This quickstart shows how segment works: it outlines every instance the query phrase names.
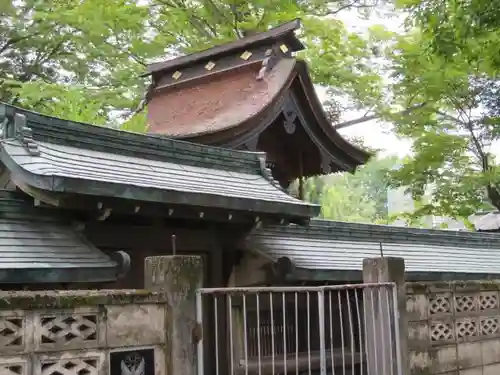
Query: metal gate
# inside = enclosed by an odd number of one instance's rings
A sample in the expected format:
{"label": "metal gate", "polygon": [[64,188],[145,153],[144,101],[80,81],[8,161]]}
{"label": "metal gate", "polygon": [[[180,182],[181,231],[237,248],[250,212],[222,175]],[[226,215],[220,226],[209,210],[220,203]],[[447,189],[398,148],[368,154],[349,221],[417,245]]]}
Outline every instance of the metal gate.
{"label": "metal gate", "polygon": [[346,375],[401,375],[400,343],[396,288],[393,283],[381,283],[312,287],[203,288],[197,292],[197,319],[204,331],[202,340],[198,344],[198,375],[267,375],[271,374]]}

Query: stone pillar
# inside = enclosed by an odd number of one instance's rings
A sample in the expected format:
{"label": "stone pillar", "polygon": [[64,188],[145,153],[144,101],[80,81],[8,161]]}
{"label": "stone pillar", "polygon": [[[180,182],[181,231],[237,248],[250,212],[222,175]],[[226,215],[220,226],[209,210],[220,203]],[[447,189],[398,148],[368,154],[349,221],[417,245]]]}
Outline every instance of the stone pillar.
{"label": "stone pillar", "polygon": [[154,256],[145,258],[145,274],[144,281],[145,289],[153,291],[163,291],[166,295],[168,303],[166,314],[165,375],[197,375],[197,343],[201,338],[201,329],[197,326],[196,313],[196,291],[202,286],[203,274],[203,266],[201,257],[176,255],[174,256]]}
{"label": "stone pillar", "polygon": [[[406,306],[405,268],[404,258],[385,257],[383,258],[363,259],[363,283],[381,283],[392,282],[396,284],[397,311],[394,311],[393,294],[392,289],[384,288],[366,288],[364,295],[364,308],[367,339],[367,361],[368,375],[384,375],[392,373],[399,375],[397,371],[398,356],[402,369],[402,375],[409,375],[409,362],[407,345],[408,335],[408,330]],[[391,366],[395,369],[391,373]]]}

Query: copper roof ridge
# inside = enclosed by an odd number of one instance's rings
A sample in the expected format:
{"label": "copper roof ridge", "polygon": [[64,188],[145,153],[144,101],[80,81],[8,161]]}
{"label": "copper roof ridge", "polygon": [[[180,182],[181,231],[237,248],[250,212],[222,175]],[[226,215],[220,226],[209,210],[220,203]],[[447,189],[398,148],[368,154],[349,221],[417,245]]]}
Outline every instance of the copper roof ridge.
{"label": "copper roof ridge", "polygon": [[[209,58],[230,52],[234,50],[247,48],[250,46],[255,45],[270,40],[278,39],[296,31],[302,26],[299,18],[287,22],[263,32],[239,39],[198,52],[193,53],[176,58],[149,64],[146,72],[141,76],[146,76],[160,71],[173,69],[190,64],[195,63],[200,60]],[[295,51],[301,50],[305,47],[297,40]]]}

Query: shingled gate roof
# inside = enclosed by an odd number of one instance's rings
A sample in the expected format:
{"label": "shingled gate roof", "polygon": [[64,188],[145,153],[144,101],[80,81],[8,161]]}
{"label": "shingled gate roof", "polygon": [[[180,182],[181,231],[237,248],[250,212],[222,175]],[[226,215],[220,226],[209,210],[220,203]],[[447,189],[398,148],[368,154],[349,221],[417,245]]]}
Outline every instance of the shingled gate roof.
{"label": "shingled gate roof", "polygon": [[[309,138],[322,155],[324,162],[315,166],[304,166],[304,176],[339,171],[351,171],[368,160],[368,154],[347,141],[337,132],[328,119],[313,86],[306,62],[296,59],[292,53],[304,48],[294,33],[300,26],[300,22],[295,20],[262,33],[186,56],[150,65],[149,72],[154,79],[148,97],[148,119],[151,133],[161,134],[198,143],[235,148],[266,150],[257,146],[259,136],[280,118],[284,117],[285,137],[298,133]],[[303,130],[297,130],[298,123]]]}
{"label": "shingled gate roof", "polygon": [[419,229],[384,225],[363,224],[313,219],[306,228],[294,225],[269,227],[255,230],[246,240],[246,248],[261,252],[275,260],[283,258],[289,259],[304,277],[325,280],[349,280],[362,279],[361,274],[363,259],[383,256],[388,257],[401,257],[405,259],[408,279],[433,280],[438,278],[454,280],[499,278],[500,272],[500,259],[498,255],[500,248],[500,234],[444,230]]}
{"label": "shingled gate roof", "polygon": [[35,188],[54,193],[71,193],[128,199],[169,204],[177,204],[275,215],[285,219],[302,219],[315,216],[320,208],[298,200],[290,196],[278,186],[265,166],[265,155],[261,153],[240,152],[122,131],[45,116],[3,104],[0,108],[0,123],[4,122],[3,139],[0,143],[0,160],[11,172],[14,179]]}

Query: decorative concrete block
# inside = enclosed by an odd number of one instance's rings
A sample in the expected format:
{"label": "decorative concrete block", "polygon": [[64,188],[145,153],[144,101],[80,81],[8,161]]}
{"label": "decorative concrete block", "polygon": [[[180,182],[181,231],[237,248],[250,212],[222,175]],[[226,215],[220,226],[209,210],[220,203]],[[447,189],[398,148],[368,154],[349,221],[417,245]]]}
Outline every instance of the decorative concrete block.
{"label": "decorative concrete block", "polygon": [[99,351],[71,351],[59,353],[47,354],[41,354],[33,356],[32,371],[32,375],[49,375],[72,374],[100,375],[106,373],[105,370],[107,366],[106,354],[105,351]]}
{"label": "decorative concrete block", "polygon": [[104,346],[105,342],[105,322],[103,311],[100,311],[98,306],[61,310],[57,309],[51,310],[44,310],[35,313],[34,320],[34,347],[36,351],[47,351],[77,349],[90,349]]}
{"label": "decorative concrete block", "polygon": [[31,375],[32,373],[30,366],[30,362],[27,357],[23,356],[14,356],[10,357],[0,357],[0,375]]}
{"label": "decorative concrete block", "polygon": [[3,311],[0,311],[0,355],[8,354],[23,353],[30,350],[32,346],[33,321],[31,313],[21,310],[7,310]]}

